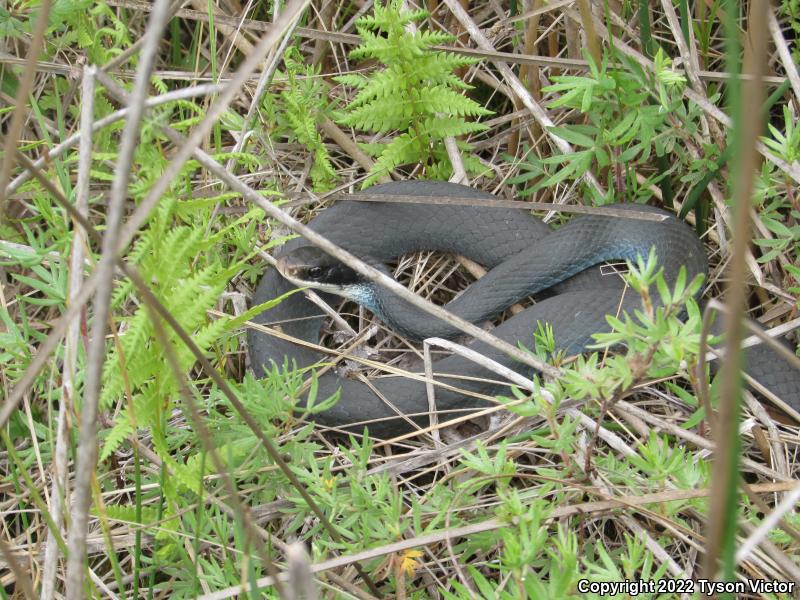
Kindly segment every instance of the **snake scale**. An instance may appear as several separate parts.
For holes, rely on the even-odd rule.
[[[376,267],[404,253],[420,250],[440,250],[464,255],[491,270],[446,307],[471,322],[480,322],[525,297],[547,291],[548,295],[531,307],[501,323],[492,333],[505,340],[531,347],[538,321],[552,325],[557,347],[571,354],[584,352],[594,333],[609,331],[605,316],[621,309],[632,312],[642,300],[634,292],[622,293],[624,282],[617,276],[602,276],[598,265],[611,260],[634,260],[654,246],[667,283],[672,287],[682,265],[687,269],[689,279],[708,270],[703,246],[690,227],[663,210],[628,204],[637,210],[651,210],[668,216],[661,222],[596,215],[579,216],[555,231],[525,211],[493,207],[343,201],[321,212],[308,226]],[[372,389],[364,383],[329,372],[319,376],[318,398],[324,398],[341,389],[341,398],[334,407],[314,417],[322,424],[345,428],[367,422],[372,435],[391,436],[428,423],[428,403],[424,382],[399,376],[380,377],[371,382]],[[397,331],[415,340],[432,336],[451,337],[459,331],[396,297],[390,292],[372,287],[367,295],[360,291],[358,300]],[[758,346],[746,352],[747,372],[793,407],[800,410],[800,375],[787,361],[765,346]],[[320,309],[301,294],[295,294],[257,316],[256,323],[277,325],[287,335],[316,344],[324,317]],[[257,376],[289,357],[301,369],[325,358],[309,348],[250,329],[248,343],[252,367]],[[481,394],[498,393],[497,386],[479,380],[496,378],[494,374],[455,354],[434,362],[435,380]],[[372,193],[437,197],[494,198],[486,192],[446,182],[404,181],[374,187]],[[262,275],[252,302],[260,304],[296,288],[273,268]],[[483,402],[441,386],[436,391],[437,411],[462,411],[483,407]],[[473,342],[469,347],[518,372],[532,376],[532,370],[482,342]],[[296,238],[283,246],[279,256],[291,256],[309,242]]]

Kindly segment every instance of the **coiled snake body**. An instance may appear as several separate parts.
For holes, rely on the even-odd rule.
[[[622,294],[623,284],[618,276],[601,276],[597,265],[607,261],[645,257],[653,246],[667,282],[672,288],[682,265],[687,269],[688,280],[708,269],[703,247],[691,229],[672,215],[660,222],[595,215],[578,217],[556,231],[521,210],[490,207],[428,204],[342,202],[322,212],[309,226],[349,251],[375,265],[415,250],[438,250],[462,254],[492,270],[446,307],[466,319],[478,323],[525,297],[547,290],[553,294],[502,323],[492,332],[503,339],[531,348],[538,321],[552,325],[557,347],[571,354],[583,352],[595,333],[609,331],[605,316],[621,309],[630,312],[641,305],[640,297],[631,291]],[[315,417],[322,424],[343,427],[368,421],[371,434],[385,436],[401,434],[416,424],[427,425],[428,402],[424,382],[398,376],[381,377],[370,382],[374,389],[361,382],[326,373],[319,378],[318,398],[324,398],[341,388],[341,398],[333,408]],[[416,340],[432,336],[451,337],[459,331],[375,286],[358,285],[345,276],[345,283],[355,298],[401,333]],[[323,318],[318,307],[297,293],[257,317],[257,323],[279,324],[284,334],[317,343]],[[800,408],[800,375],[783,359],[766,348],[748,350],[749,373],[795,408]],[[281,367],[288,356],[301,369],[325,358],[310,349],[250,329],[247,336],[253,371],[260,377],[273,362]],[[435,380],[482,394],[498,391],[482,380],[497,376],[455,354],[434,363]],[[423,196],[493,198],[487,193],[459,185],[429,181],[405,181],[374,187],[372,193]],[[296,287],[272,269],[261,278],[254,296],[254,304],[268,301]],[[437,411],[475,409],[482,403],[440,385],[436,392]],[[484,343],[472,343],[471,348],[516,371],[531,375],[529,369]],[[309,243],[299,238],[285,244],[280,255],[290,256]],[[658,210],[633,204],[635,210]]]

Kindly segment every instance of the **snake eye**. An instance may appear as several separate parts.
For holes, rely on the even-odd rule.
[[[314,266],[316,267],[311,267],[308,271],[308,276],[312,279],[319,279],[322,277],[323,273],[323,269],[318,266]]]

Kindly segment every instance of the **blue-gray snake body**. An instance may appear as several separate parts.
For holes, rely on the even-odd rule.
[[[517,209],[431,204],[341,202],[319,214],[309,226],[367,262],[378,264],[415,250],[440,250],[464,255],[491,270],[446,308],[468,320],[478,323],[525,297],[550,289],[554,294],[497,326],[492,333],[510,342],[532,347],[538,321],[551,324],[558,348],[571,354],[584,352],[594,333],[610,331],[605,316],[640,308],[641,300],[632,290],[623,294],[619,276],[602,277],[594,266],[613,260],[634,260],[654,246],[667,283],[672,287],[682,265],[687,269],[687,281],[708,269],[702,245],[692,230],[673,216],[659,222],[604,216],[580,216],[555,232],[536,218]],[[424,381],[392,375],[371,380],[374,390],[361,381],[342,378],[330,371],[319,378],[318,398],[324,398],[341,388],[341,398],[335,407],[315,417],[322,424],[343,427],[368,421],[371,434],[388,437],[408,431],[414,424],[427,425],[429,408]],[[412,338],[451,337],[459,331],[380,288],[363,302],[398,332]],[[278,324],[284,333],[316,344],[323,318],[318,307],[298,293],[256,317],[259,324]],[[800,374],[766,347],[748,351],[749,373],[795,408],[800,408]],[[259,376],[274,363],[282,367],[287,357],[302,369],[325,358],[304,347],[250,329],[247,336],[253,371]],[[498,393],[498,388],[479,379],[496,379],[496,375],[455,354],[434,363],[435,380],[481,394]],[[432,197],[470,197],[491,199],[492,195],[470,188],[441,182],[409,181],[376,186],[371,192]],[[272,268],[261,277],[253,302],[262,303],[295,288]],[[438,411],[470,410],[483,403],[440,385],[435,392]],[[472,343],[471,348],[510,368],[530,376],[531,370],[484,343]],[[309,243],[297,238],[284,245],[281,255]],[[657,210],[631,204],[637,210]]]

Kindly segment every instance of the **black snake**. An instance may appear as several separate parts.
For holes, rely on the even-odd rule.
[[[665,211],[639,205],[617,205],[661,213],[667,217],[661,222],[601,215],[579,216],[555,231],[523,210],[492,207],[427,204],[340,202],[311,220],[310,227],[352,253],[377,266],[404,253],[420,250],[440,250],[464,255],[491,270],[446,307],[471,322],[482,321],[523,298],[546,291],[550,295],[493,329],[495,336],[531,348],[538,321],[551,324],[558,348],[572,354],[584,352],[594,333],[609,331],[605,315],[641,307],[641,299],[632,291],[622,294],[623,282],[618,276],[601,276],[598,265],[608,261],[645,257],[653,246],[669,287],[673,286],[681,266],[686,267],[689,280],[708,269],[702,243],[688,226]],[[428,402],[424,382],[400,376],[379,377],[371,382],[374,390],[363,383],[328,372],[319,378],[318,397],[324,398],[341,388],[340,402],[315,418],[321,423],[339,427],[368,421],[371,434],[384,436],[400,434],[416,424],[427,425]],[[364,285],[345,267],[334,274],[349,291],[349,295],[377,314],[395,330],[413,339],[454,336],[459,331],[372,284]],[[747,350],[748,373],[792,406],[800,410],[800,375],[788,362],[765,346]],[[277,324],[286,335],[317,343],[323,317],[319,308],[298,293],[256,317],[256,323]],[[288,356],[301,369],[324,359],[315,351],[250,329],[247,337],[253,371],[260,377],[273,362],[281,367]],[[438,374],[436,380],[482,394],[497,392],[497,388],[480,380],[497,376],[456,355],[436,361],[433,373],[457,375],[457,379]],[[429,181],[405,181],[374,187],[371,193],[439,197],[493,198],[490,194],[459,185]],[[254,304],[268,301],[296,287],[272,268],[263,275],[254,296]],[[442,386],[435,392],[438,411],[476,408],[482,403]],[[510,368],[529,375],[531,370],[484,343],[472,343],[471,348]],[[314,260],[324,255],[297,238],[285,244],[279,255],[302,260],[304,251]],[[412,418],[400,418],[397,411]]]

